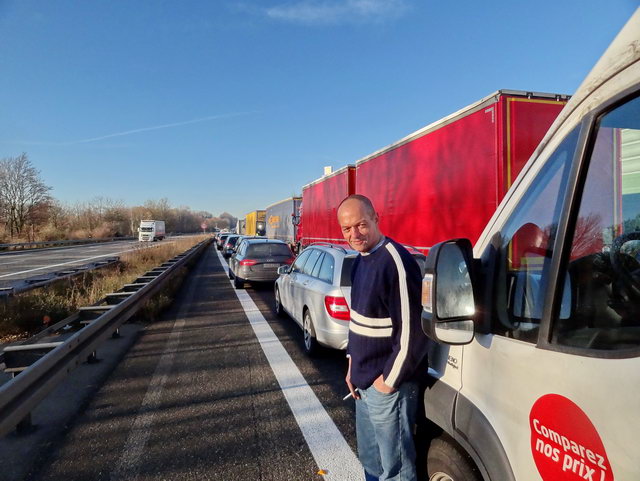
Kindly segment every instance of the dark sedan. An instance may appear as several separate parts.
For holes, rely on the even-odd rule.
[[[244,287],[244,282],[274,282],[278,277],[278,267],[285,265],[290,265],[294,259],[294,255],[287,244],[281,241],[270,239],[249,238],[241,241],[236,251],[229,260],[229,277],[234,280],[234,287],[239,289]]]
[[[238,235],[229,235],[226,240],[223,244],[222,253],[225,258],[229,258],[235,252],[235,248],[239,245],[239,242],[246,236]]]
[[[222,250],[223,246],[226,241],[227,237],[228,237],[233,234],[227,233],[223,233],[219,235],[218,235],[216,239],[216,247],[218,250]]]

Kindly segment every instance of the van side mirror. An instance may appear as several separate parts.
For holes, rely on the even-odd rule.
[[[425,272],[422,289],[422,329],[431,338],[439,342],[456,345],[467,344],[474,339],[474,319],[476,311],[474,291],[472,282],[473,254],[471,242],[467,239],[455,239],[437,244],[432,247],[425,262]]]

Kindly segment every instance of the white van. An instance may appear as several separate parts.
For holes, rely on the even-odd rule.
[[[164,239],[166,235],[165,230],[165,222],[158,220],[140,220],[140,226],[138,230],[139,234],[139,241],[159,241]]]
[[[428,257],[423,285],[423,328],[434,341],[430,359],[430,383],[424,398],[427,423],[432,435],[426,454],[430,481],[489,481],[640,480],[640,10],[635,13],[561,113],[484,230],[475,246],[462,238],[434,245]]]

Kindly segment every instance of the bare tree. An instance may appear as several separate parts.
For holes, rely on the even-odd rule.
[[[34,168],[25,153],[17,157],[11,157],[0,159],[0,213],[3,221],[12,237],[22,234],[28,222],[35,219],[38,213],[42,212],[43,206],[47,205],[51,199],[49,192],[51,188],[45,185],[40,178],[39,171]]]
[[[232,230],[236,226],[238,219],[226,212],[224,212],[218,216],[220,218],[222,222],[227,222],[227,227]]]

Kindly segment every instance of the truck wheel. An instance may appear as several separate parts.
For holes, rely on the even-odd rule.
[[[234,287],[237,289],[243,289],[244,287],[244,281],[237,276],[235,276],[233,280]]]
[[[428,481],[482,481],[480,474],[472,459],[447,435],[444,434],[431,441],[428,451],[427,458],[427,463]]]
[[[319,353],[320,347],[317,341],[313,332],[313,323],[309,309],[304,312],[303,323],[303,333],[304,347],[305,353],[311,357],[315,356]]]
[[[276,286],[275,291],[275,293],[274,310],[277,316],[280,317],[284,317],[284,313],[282,305],[279,290]]]

